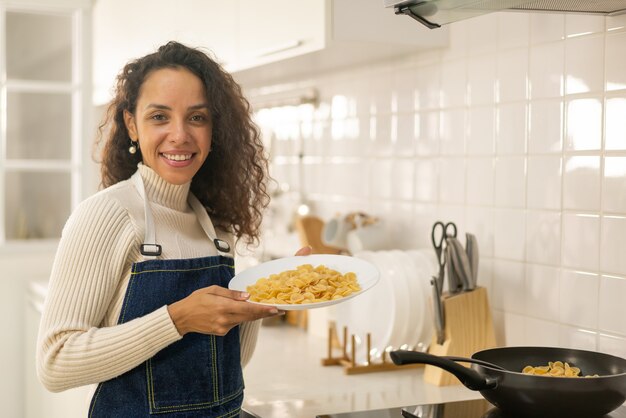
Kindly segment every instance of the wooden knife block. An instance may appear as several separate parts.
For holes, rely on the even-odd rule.
[[[445,340],[443,344],[437,344],[436,335],[434,336],[428,351],[431,354],[439,356],[453,356],[470,357],[475,352],[496,346],[495,336],[492,317],[486,289],[482,287],[477,287],[473,291],[452,295],[444,296],[443,303],[445,327]],[[459,380],[451,374],[438,367],[426,365],[424,369],[424,380],[429,383],[441,386],[460,384]]]

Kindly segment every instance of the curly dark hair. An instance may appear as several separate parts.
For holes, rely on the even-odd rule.
[[[192,179],[191,190],[206,208],[216,226],[233,232],[238,239],[243,238],[249,243],[258,241],[263,210],[269,202],[269,196],[267,192],[268,164],[258,128],[253,122],[249,103],[245,98],[240,87],[228,73],[205,52],[172,41],[158,48],[157,52],[129,62],[117,77],[115,94],[99,127],[97,144],[104,142],[101,163],[101,187],[108,187],[131,177],[142,158],[139,148],[134,155],[129,153],[130,138],[124,121],[124,111],[135,114],[137,102],[142,84],[153,71],[165,68],[185,68],[200,78],[204,85],[206,96],[209,100],[212,123],[212,149],[203,165]]]

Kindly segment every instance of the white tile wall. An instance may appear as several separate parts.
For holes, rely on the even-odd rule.
[[[456,221],[460,231],[476,233],[480,244],[481,260],[479,283],[488,288],[500,344],[559,345],[600,350],[626,356],[626,256],[626,17],[603,18],[570,15],[499,13],[451,25],[450,47],[362,67],[312,75],[297,81],[316,86],[322,98],[318,107],[262,120],[277,132],[272,148],[272,175],[298,189],[297,151],[304,146],[304,189],[320,217],[329,218],[339,211],[368,210],[385,219],[397,248],[421,248],[430,247],[430,228],[434,220]]]
[[[592,151],[601,149],[602,141],[602,117],[603,103],[600,97],[595,97],[591,98],[574,98],[566,103],[566,138],[565,145],[566,151]]]
[[[561,288],[565,291],[559,292],[560,304],[560,319],[562,323],[591,329],[597,328],[598,324],[598,314],[599,308],[598,304],[599,278],[597,274],[585,273],[568,270],[562,273],[561,278]]]
[[[565,53],[564,42],[558,41],[546,44],[540,44],[530,49],[530,67],[529,71],[530,87],[530,94],[533,99],[556,97],[561,96],[563,92],[564,78],[564,57]]]
[[[526,285],[525,291],[528,296],[526,306],[526,314],[530,317],[537,318],[549,321],[559,317],[560,297],[560,271],[558,267],[549,266],[545,266],[537,264],[529,264],[528,267]]]
[[[526,142],[527,132],[526,128],[527,120],[527,106],[525,102],[518,102],[516,103],[504,103],[499,105],[497,109],[497,153],[500,155],[519,155],[525,152],[527,147]]]
[[[528,133],[529,139],[528,152],[531,154],[561,153],[563,146],[563,102],[559,99],[552,99],[550,100],[532,100],[529,106]]]
[[[525,253],[527,262],[532,263],[551,265],[558,265],[560,261],[561,247],[561,215],[559,212],[537,211],[527,211],[526,216],[526,244]]]
[[[596,214],[591,215],[571,213],[563,213],[562,224],[562,230],[563,246],[561,256],[561,264],[567,268],[578,269],[584,271],[598,271],[600,255],[600,217]]]
[[[561,208],[562,172],[562,159],[560,156],[546,155],[533,155],[528,157],[527,186],[527,207],[533,209],[552,209],[557,210]]]
[[[565,33],[565,15],[560,14],[536,13],[530,15],[530,41],[532,45],[554,41],[558,41],[564,39]],[[505,16],[500,18],[506,20]]]
[[[599,36],[579,36],[566,40],[565,45],[566,94],[571,94],[601,91],[602,89],[604,71],[602,67],[596,64],[604,58],[604,35]]]

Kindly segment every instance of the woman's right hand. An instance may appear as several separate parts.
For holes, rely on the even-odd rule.
[[[199,289],[185,298],[168,306],[169,313],[181,337],[189,332],[195,332],[223,336],[231,329],[240,323],[285,314],[274,307],[264,306],[245,302],[249,297],[248,293],[232,290],[215,285]]]

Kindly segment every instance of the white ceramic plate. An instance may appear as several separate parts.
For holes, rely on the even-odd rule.
[[[378,253],[384,261],[386,268],[387,277],[390,282],[394,290],[395,300],[395,318],[393,322],[393,331],[389,340],[389,346],[394,349],[399,349],[402,344],[406,343],[406,335],[408,334],[410,325],[409,322],[410,317],[409,312],[410,307],[409,302],[409,293],[408,284],[405,277],[405,272],[401,261],[395,252],[391,251],[382,251]]]
[[[399,264],[404,268],[406,281],[408,288],[407,293],[409,296],[408,306],[409,308],[406,333],[402,343],[407,345],[412,348],[417,344],[422,332],[424,317],[424,305],[427,302],[423,296],[423,290],[419,275],[420,272],[415,268],[415,264],[412,259],[406,251],[393,251],[400,261]]]
[[[266,304],[255,302],[248,302],[269,306],[274,306],[282,310],[303,310],[328,306],[344,302],[360,295],[372,287],[378,282],[380,274],[377,268],[372,264],[364,260],[354,257],[338,255],[318,254],[306,256],[295,256],[273,260],[250,268],[234,276],[229,285],[229,289],[246,291],[247,286],[254,284],[258,279],[293,269],[304,264],[310,264],[314,266],[323,265],[344,274],[350,272],[354,272],[361,287],[360,291],[339,299],[321,302],[304,304]]]
[[[430,284],[430,278],[438,273],[438,267],[435,254],[433,250],[412,250],[408,251],[409,256],[411,257],[415,265],[416,270],[419,271],[419,278],[422,286],[423,294],[423,313],[425,322],[418,340],[424,347],[430,344],[434,330],[433,323],[432,302],[431,298],[432,294],[432,288]]]
[[[380,252],[364,251],[354,254],[354,257],[370,262],[381,272],[381,278],[370,292],[361,297],[335,307],[335,319],[338,334],[341,340],[343,333],[343,328],[348,327],[348,341],[346,341],[346,347],[348,354],[352,351],[351,335],[355,335],[356,342],[355,349],[356,363],[363,363],[366,359],[366,340],[368,332],[371,337],[371,358],[375,360],[380,358],[382,352],[390,343],[396,317],[396,297],[392,282],[387,274],[387,265]]]

